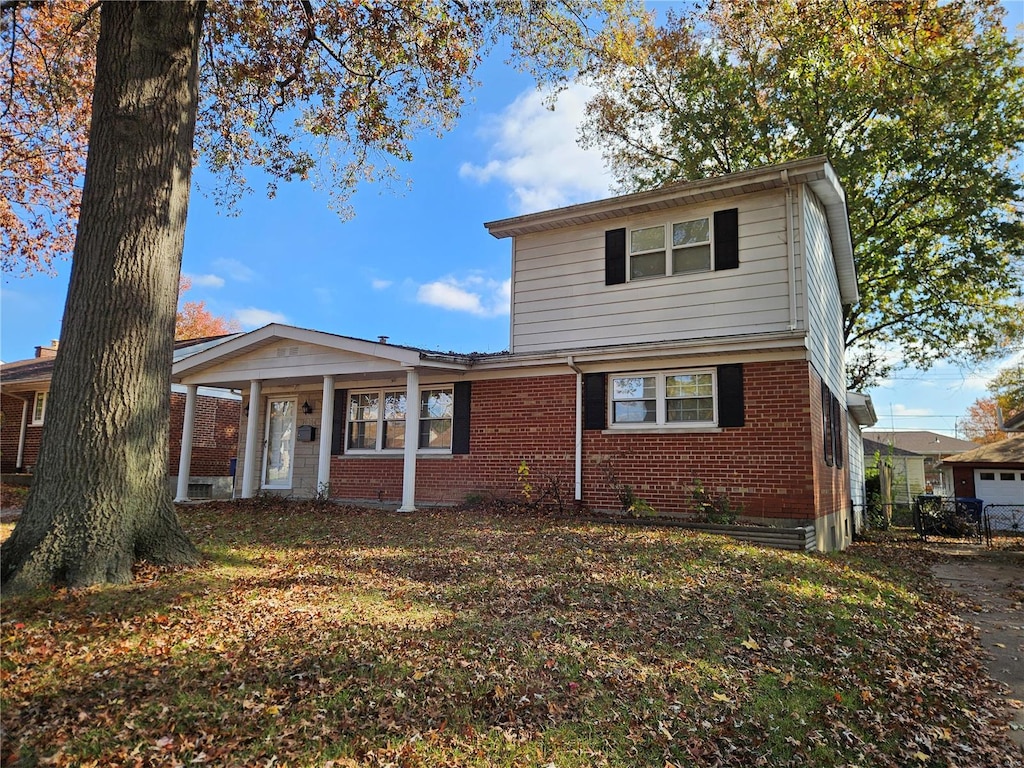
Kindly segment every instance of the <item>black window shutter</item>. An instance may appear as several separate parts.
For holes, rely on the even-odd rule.
[[[600,430],[606,427],[607,410],[606,405],[606,376],[602,373],[589,373],[584,375],[584,429],[591,430]]]
[[[347,390],[343,389],[336,389],[334,392],[334,406],[332,426],[331,445],[331,455],[340,455],[344,453],[346,416],[347,410]]]
[[[452,454],[470,454],[470,424],[471,402],[471,382],[462,381],[454,384]]]
[[[622,284],[626,282],[626,230],[622,228],[605,232],[605,251],[606,285]]]
[[[719,399],[718,406],[718,426],[723,427],[741,427],[745,426],[744,403],[743,368],[742,364],[728,364],[717,366],[718,395]]]
[[[716,211],[714,215],[714,244],[715,270],[735,269],[739,267],[738,250],[738,208]]]
[[[843,429],[843,410],[839,398],[832,394],[833,424],[834,446],[834,452],[835,466],[840,469],[844,467],[844,449],[845,433]]]
[[[834,465],[834,454],[835,440],[832,407],[832,397],[831,392],[826,382],[822,379],[821,388],[821,397],[823,420],[824,446],[824,456],[825,464],[830,467]]]

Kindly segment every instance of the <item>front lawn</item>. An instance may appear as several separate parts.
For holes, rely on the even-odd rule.
[[[971,636],[948,600],[906,566],[908,544],[862,544],[833,557],[783,553],[674,529],[637,528],[574,520],[449,510],[408,515],[329,506],[269,504],[259,500],[181,509],[184,525],[208,559],[201,568],[174,571],[142,567],[133,586],[4,598],[1,631],[3,763],[15,765],[538,766],[1013,766],[1022,758],[1003,738]]]

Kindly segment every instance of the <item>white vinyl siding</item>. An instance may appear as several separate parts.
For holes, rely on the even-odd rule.
[[[615,344],[708,338],[755,333],[789,331],[790,310],[785,193],[780,191],[721,201],[703,206],[647,213],[634,219],[614,219],[581,226],[518,236],[515,241],[512,346],[514,352],[546,351]],[[738,207],[739,235],[739,269],[697,272],[634,281],[612,286],[605,285],[605,231],[619,227],[627,228],[627,252],[630,231],[653,226],[665,226],[712,216],[716,210]],[[797,289],[800,294],[802,277],[798,258]]]
[[[834,394],[844,401],[846,390],[845,383],[843,325],[842,309],[829,232],[824,209],[817,197],[811,190],[805,188],[803,196],[803,219],[806,236],[805,258],[807,263],[808,295],[812,298],[807,307],[808,340],[812,363]]]
[[[865,480],[865,465],[863,443],[863,437],[854,419],[848,415],[847,420],[847,465],[849,469],[851,498],[854,514],[855,527],[859,532],[863,527],[866,519],[865,514],[866,495]]]

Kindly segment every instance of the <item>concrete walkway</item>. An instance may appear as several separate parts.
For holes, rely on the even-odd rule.
[[[979,632],[979,639],[991,677],[1004,685],[1003,701],[1013,716],[1008,737],[1019,745],[1024,746],[1024,552],[992,551],[979,546],[961,545],[935,545],[935,550],[944,555],[945,560],[932,566],[933,575],[941,583],[966,598],[966,606],[960,617],[976,626]]]

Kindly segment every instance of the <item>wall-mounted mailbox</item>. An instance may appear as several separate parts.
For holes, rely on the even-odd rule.
[[[310,442],[315,439],[316,431],[315,427],[308,425],[303,425],[298,427],[297,436],[297,440],[301,442]]]

